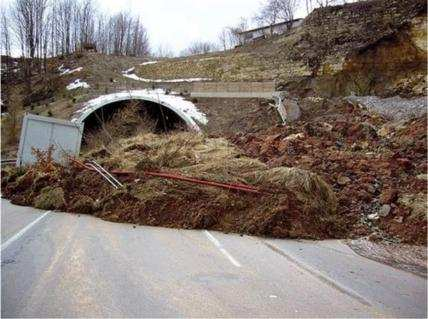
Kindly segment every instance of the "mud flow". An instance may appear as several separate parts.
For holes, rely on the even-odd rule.
[[[111,221],[180,228],[207,229],[284,238],[352,238],[367,237],[371,240],[426,244],[426,120],[425,116],[402,122],[396,122],[341,99],[306,99],[300,100],[303,112],[302,120],[282,126],[270,126],[255,132],[232,134],[217,137],[186,131],[175,115],[164,113],[167,124],[165,133],[161,111],[157,106],[136,104],[116,105],[108,116],[99,113],[88,119],[82,156],[78,161],[94,160],[115,176],[124,186],[116,190],[97,173],[74,163],[64,166],[53,163],[48,153],[38,152],[39,162],[32,167],[7,169],[2,173],[3,196],[11,199],[13,203],[94,215]]]

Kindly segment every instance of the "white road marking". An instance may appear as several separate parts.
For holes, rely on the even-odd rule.
[[[221,247],[221,246],[220,242],[208,231],[206,230],[204,231],[209,240],[213,242],[216,247]]]
[[[206,229],[204,232],[207,237],[220,251],[234,266],[238,267],[242,267],[242,266],[226,249],[222,247],[221,243],[208,231]]]
[[[237,267],[242,267],[242,266],[228,251],[223,248],[220,248],[220,251],[228,258],[231,263]]]
[[[1,246],[1,251],[2,251],[8,247],[11,244],[18,239],[26,232],[32,227],[45,217],[47,215],[52,211],[47,211],[35,220],[30,223],[22,229],[17,233],[10,238],[3,244]]]

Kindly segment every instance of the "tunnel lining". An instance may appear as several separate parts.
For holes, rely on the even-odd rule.
[[[92,133],[101,130],[104,124],[102,123],[107,123],[111,121],[115,121],[116,114],[127,108],[137,108],[131,113],[138,117],[145,118],[153,123],[153,132],[158,133],[166,133],[177,129],[182,130],[186,125],[183,119],[171,110],[159,104],[152,102],[141,100],[132,100],[126,101],[119,101],[107,104],[95,110],[84,119],[84,137],[88,132]],[[130,127],[135,123],[131,118]],[[120,119],[116,119],[117,120],[121,121]]]
[[[114,93],[115,94],[104,95],[86,102],[80,109],[73,114],[71,121],[79,123],[84,123],[87,118],[95,111],[110,105],[116,102],[125,102],[135,100],[145,101],[155,103],[167,108],[175,113],[182,119],[189,129],[196,132],[200,132],[201,130],[198,124],[196,123],[195,118],[204,125],[207,122],[204,114],[200,113],[192,103],[183,99],[182,97],[163,94],[153,91],[147,91],[133,91]]]

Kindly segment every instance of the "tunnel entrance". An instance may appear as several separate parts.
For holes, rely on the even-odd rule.
[[[83,144],[90,144],[89,139],[94,138],[95,135],[105,135],[109,139],[129,137],[140,132],[166,133],[177,130],[182,131],[187,130],[187,126],[183,119],[170,109],[164,106],[154,102],[143,100],[124,100],[106,104],[95,110],[84,119]]]

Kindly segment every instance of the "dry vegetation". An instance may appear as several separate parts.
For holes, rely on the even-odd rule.
[[[203,228],[279,237],[324,238],[345,236],[344,222],[336,216],[337,200],[331,188],[316,174],[303,170],[285,167],[270,169],[260,161],[246,157],[227,141],[221,138],[208,138],[187,133],[179,133],[172,135],[157,135],[150,133],[142,133],[130,138],[119,139],[117,144],[110,144],[110,151],[96,150],[87,155],[110,169],[119,168],[134,171],[133,178],[123,180],[126,188],[115,191],[98,174],[73,167],[56,166],[48,172],[40,170],[38,164],[24,172],[13,168],[3,174],[4,195],[17,204],[32,205],[47,209],[61,209],[78,213],[90,213],[108,220],[170,227]],[[160,171],[184,175],[205,180],[253,185],[262,190],[257,194],[231,190],[150,176],[145,173]]]

